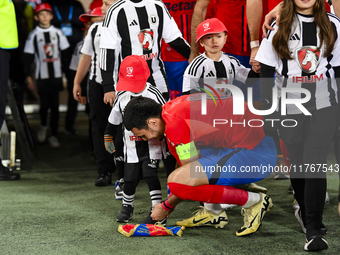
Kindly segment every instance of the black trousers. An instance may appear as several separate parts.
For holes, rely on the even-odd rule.
[[[67,112],[65,118],[65,128],[66,130],[71,132],[74,131],[74,125],[77,114],[77,112],[78,102],[74,99],[73,94],[73,80],[74,82],[75,73],[70,70],[66,71],[67,83],[68,98],[67,105]]]
[[[0,128],[1,128],[5,118],[5,113],[7,96],[8,84],[9,74],[9,70],[10,54],[7,50],[0,49]]]
[[[309,237],[320,234],[327,184],[326,176],[327,162],[327,154],[335,133],[337,122],[337,118],[338,106],[332,106],[313,112],[312,118],[302,115],[288,115],[290,119],[294,119],[299,123],[297,128],[292,128],[291,130],[287,127],[282,138],[286,143],[287,148],[291,164],[290,173],[291,179],[291,183],[295,192],[295,196],[301,208],[301,214],[307,230],[307,237]],[[289,136],[295,137],[296,143],[293,143]]]
[[[338,130],[334,141],[334,152],[336,157],[337,163],[339,166],[340,164],[340,126],[338,126]],[[338,200],[340,204],[340,180],[339,182],[339,189]],[[340,123],[340,116],[338,116],[338,120]],[[340,179],[340,170],[339,172],[339,181]],[[340,115],[340,111],[339,110],[338,115]]]
[[[59,94],[62,88],[62,78],[53,78],[51,79],[47,79],[37,80],[37,85],[40,102],[40,120],[42,126],[48,126],[48,110],[51,109],[50,120],[49,124],[51,129],[51,135],[56,136],[58,131],[59,119]]]
[[[102,85],[90,80],[89,85],[89,97],[90,113],[89,117],[91,121],[92,133],[93,144],[94,148],[94,152],[96,159],[96,163],[98,171],[98,174],[111,173],[115,172],[116,168],[114,161],[114,156],[106,151],[104,144],[104,134],[106,126],[108,122],[108,118],[112,108],[109,104],[105,104],[103,101],[104,94]]]
[[[121,123],[118,128],[116,133],[116,137],[114,142],[116,151],[115,150],[114,156],[116,167],[118,180],[120,180],[122,178],[124,178],[124,168],[125,164],[124,155],[124,149],[123,132],[123,128]]]

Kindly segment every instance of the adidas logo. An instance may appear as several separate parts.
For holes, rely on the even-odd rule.
[[[211,71],[205,76],[208,77],[214,77],[215,76],[213,72]]]
[[[137,20],[133,20],[129,25],[130,26],[134,26],[139,24],[135,21]]]
[[[290,40],[300,40],[300,38],[295,32],[292,37],[291,36]]]

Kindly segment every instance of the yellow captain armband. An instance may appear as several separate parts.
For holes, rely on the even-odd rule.
[[[193,157],[198,155],[198,151],[197,150],[194,142],[193,141],[189,143],[176,146],[176,151],[180,160],[185,160]]]

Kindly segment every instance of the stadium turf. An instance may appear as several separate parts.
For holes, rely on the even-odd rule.
[[[61,149],[51,149],[47,144],[38,146],[35,153],[36,157],[33,169],[30,173],[24,170],[21,171],[21,180],[12,182],[0,182],[0,254],[90,254],[146,254],[269,254],[307,254],[302,250],[305,239],[300,226],[294,216],[292,207],[293,196],[287,193],[290,180],[274,180],[270,178],[257,183],[268,188],[268,193],[273,199],[274,207],[266,214],[261,229],[250,237],[235,237],[235,231],[244,224],[239,207],[226,211],[230,222],[223,230],[209,227],[186,229],[181,237],[126,237],[117,232],[118,224],[115,220],[122,202],[114,199],[114,186],[104,187],[94,187],[94,181],[96,177],[95,167],[90,160],[90,151],[87,139],[86,120],[77,124],[78,135],[74,136],[60,135]],[[337,173],[329,173],[328,190],[330,197],[330,204],[325,204],[324,222],[328,229],[328,233],[325,237],[329,244],[329,249],[321,253],[326,254],[340,254],[340,218],[337,212],[337,201],[339,181]],[[151,204],[146,183],[142,180],[137,189],[134,215],[131,224],[137,224],[148,215]],[[186,201],[179,205],[168,220],[168,226],[174,225],[176,221],[193,216],[192,212],[197,209],[198,203]],[[163,199],[166,195],[165,188],[166,179],[164,169],[160,169],[159,174],[163,189]],[[330,163],[334,163],[334,154],[330,152]]]

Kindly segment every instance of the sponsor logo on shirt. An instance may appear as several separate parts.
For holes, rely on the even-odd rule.
[[[143,141],[143,139],[141,137],[137,136],[128,136],[130,137],[130,141]]]
[[[166,3],[164,3],[168,10],[173,12],[185,10],[193,10],[195,6],[196,2],[197,1],[194,1],[190,2],[185,2],[173,3],[175,4],[164,2]]]
[[[292,37],[291,36],[290,40],[300,40],[300,38],[298,34],[296,33],[294,33]]]

